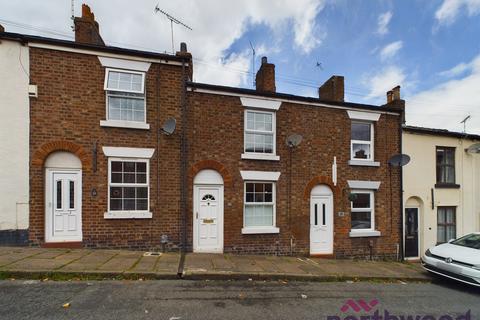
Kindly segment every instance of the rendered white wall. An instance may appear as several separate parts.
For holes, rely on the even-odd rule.
[[[411,162],[403,168],[404,207],[420,207],[419,216],[420,255],[424,253],[426,249],[436,244],[437,238],[437,206],[456,206],[456,227],[457,237],[475,231],[480,231],[480,200],[479,196],[480,186],[480,154],[468,154],[464,150],[477,141],[448,137],[403,132],[403,152],[411,156]],[[456,183],[461,187],[457,189],[443,189],[435,188],[436,178],[436,146],[448,146],[456,148],[455,159],[455,173]],[[432,209],[431,187],[434,189],[434,208]]]
[[[0,230],[17,229],[28,229],[29,199],[29,105],[28,88],[29,80],[27,74],[29,70],[29,54],[28,47],[13,41],[2,40],[0,44]]]

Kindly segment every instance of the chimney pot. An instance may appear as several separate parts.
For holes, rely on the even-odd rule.
[[[184,53],[187,52],[187,44],[185,42],[181,42],[180,47],[180,52]]]
[[[344,102],[344,77],[342,76],[334,75],[328,79],[325,83],[320,86],[319,90],[319,99],[326,100],[340,102]]]
[[[82,4],[82,17],[74,17],[75,31],[75,42],[82,43],[97,45],[106,45],[101,37],[99,30],[99,24],[95,21],[95,17],[89,6],[85,4]]]
[[[275,77],[275,65],[271,63],[268,63],[267,57],[265,56],[261,58],[262,64],[257,72],[255,81],[256,85],[256,90],[262,92],[268,92],[272,93],[276,92]]]

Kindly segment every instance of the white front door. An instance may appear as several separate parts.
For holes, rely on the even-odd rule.
[[[46,178],[46,224],[45,228],[46,238],[46,242],[73,242],[82,241],[82,219],[81,212],[82,202],[81,197],[82,193],[81,170],[57,170],[47,169]]]
[[[333,197],[331,196],[311,196],[310,222],[310,254],[333,254]]]
[[[195,252],[208,252],[219,253],[223,252],[223,186],[195,186],[194,195],[194,236],[193,243]]]

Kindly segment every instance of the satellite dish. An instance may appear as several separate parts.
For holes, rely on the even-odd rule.
[[[397,154],[393,156],[388,160],[388,164],[395,167],[400,167],[404,166],[410,162],[410,156],[409,156],[405,154]]]
[[[476,154],[480,153],[480,143],[477,143],[473,144],[466,149],[465,149],[467,153]]]
[[[297,134],[293,134],[289,136],[288,136],[286,140],[286,142],[287,146],[291,148],[296,147],[300,144],[303,139],[303,138],[301,135]]]
[[[170,118],[166,120],[161,129],[161,131],[166,135],[172,135],[176,128],[176,119],[174,118]]]

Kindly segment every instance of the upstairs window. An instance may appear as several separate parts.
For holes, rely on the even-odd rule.
[[[360,160],[373,161],[373,124],[368,122],[362,122],[352,121],[351,128],[351,160]]]
[[[436,176],[438,184],[455,184],[455,148],[451,147],[436,147],[436,166],[437,172]]]
[[[145,88],[144,89],[145,77],[145,73],[141,72],[127,71],[112,69],[106,69],[106,73],[104,89],[106,90],[107,100],[107,120],[142,122],[146,122]]]
[[[245,143],[244,147],[245,153],[275,154],[275,112],[253,111],[247,110],[245,113]]]

